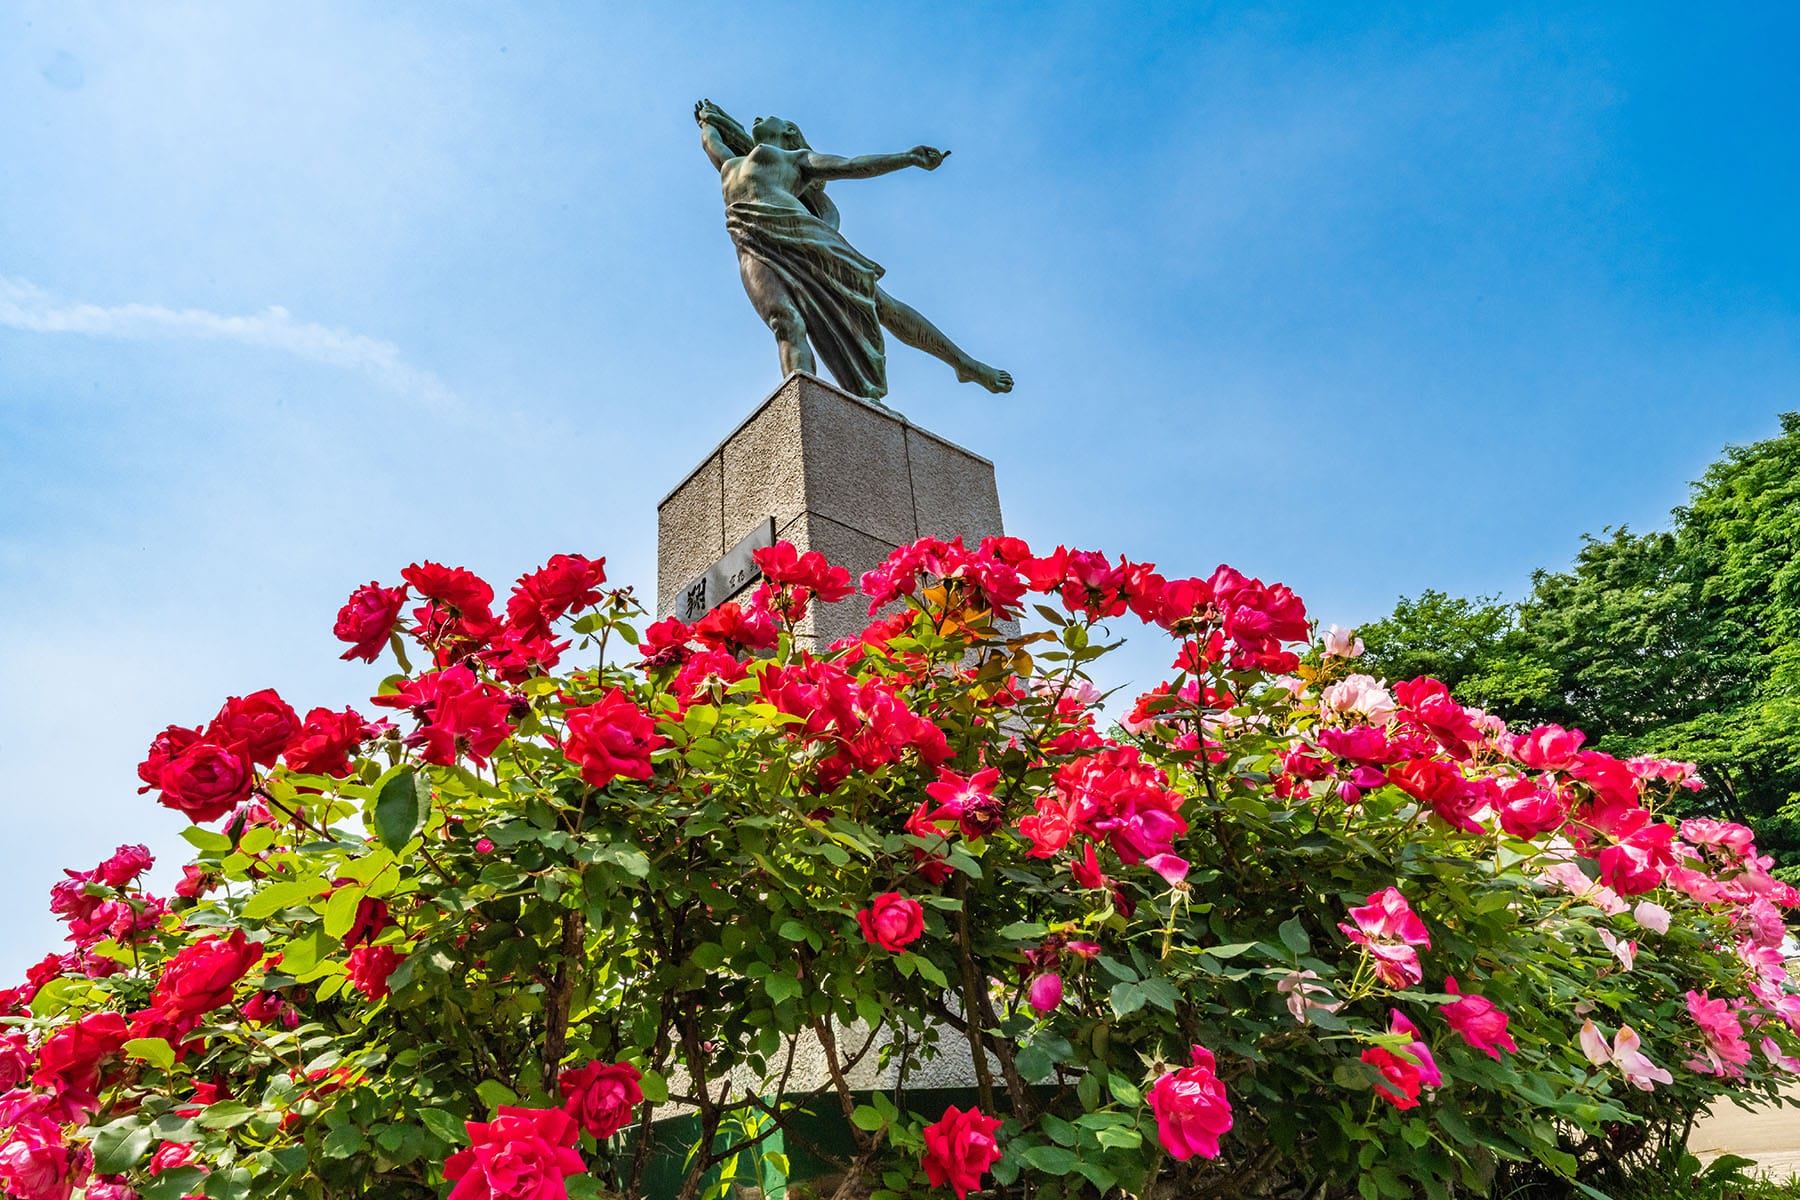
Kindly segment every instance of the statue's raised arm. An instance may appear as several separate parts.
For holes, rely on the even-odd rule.
[[[816,373],[814,350],[843,389],[876,401],[887,393],[883,327],[903,342],[951,364],[960,380],[976,382],[994,393],[1012,390],[1011,375],[971,357],[915,310],[893,298],[877,285],[884,268],[852,247],[837,231],[837,209],[824,194],[825,183],[836,180],[870,178],[912,167],[935,171],[950,152],[924,145],[899,153],[844,157],[813,152],[795,124],[777,117],[758,117],[748,132],[707,99],[694,106],[705,150],[721,176],[729,233],[737,249],[742,281],[755,310],[776,336],[783,371]]]

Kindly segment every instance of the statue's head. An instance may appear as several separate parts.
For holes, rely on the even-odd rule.
[[[792,122],[776,116],[765,116],[756,118],[751,127],[752,140],[760,144],[770,144],[791,150],[810,149],[797,125]]]

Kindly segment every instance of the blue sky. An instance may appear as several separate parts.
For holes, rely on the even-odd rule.
[[[380,672],[336,661],[331,618],[351,587],[428,556],[505,581],[559,550],[608,555],[613,577],[654,590],[654,503],[777,380],[773,346],[744,301],[690,107],[705,95],[735,114],[791,116],[820,150],[854,154],[936,143],[956,151],[943,169],[833,186],[850,240],[888,267],[887,286],[1019,381],[1008,398],[960,387],[939,363],[894,347],[891,402],[917,421],[996,460],[1008,531],[1205,572],[1220,560],[1297,587],[1319,618],[1351,625],[1424,588],[1518,595],[1534,567],[1566,564],[1585,530],[1657,526],[1723,444],[1769,436],[1800,399],[1800,97],[1792,73],[1800,16],[1785,6],[1454,6],[950,5],[56,4],[0,8],[0,775],[0,980],[11,981],[58,939],[44,902],[61,865],[89,867],[122,840],[147,842],[174,868],[180,819],[136,795],[132,766],[163,723],[204,721],[223,696],[274,685],[300,707],[361,701]]]

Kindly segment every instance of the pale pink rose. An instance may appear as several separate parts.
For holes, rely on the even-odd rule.
[[[1361,656],[1364,652],[1364,644],[1360,638],[1355,637],[1354,631],[1331,624],[1323,637],[1323,652],[1326,657],[1349,659]]]
[[[1640,1090],[1651,1091],[1656,1083],[1671,1084],[1674,1077],[1667,1071],[1657,1066],[1640,1051],[1641,1038],[1630,1026],[1621,1026],[1609,1047],[1590,1019],[1584,1025],[1580,1034],[1582,1047],[1589,1060],[1597,1065],[1613,1064],[1618,1066],[1628,1082]]]
[[[1578,865],[1573,860],[1564,860],[1545,867],[1540,873],[1540,877],[1610,915],[1615,915],[1627,911],[1629,907],[1613,890],[1585,876]]]
[[[1765,1055],[1774,1066],[1791,1074],[1800,1074],[1800,1059],[1787,1055],[1771,1037],[1765,1036],[1761,1040],[1761,1047]]]
[[[1321,696],[1326,708],[1341,713],[1357,713],[1365,717],[1371,725],[1386,726],[1391,722],[1397,709],[1392,695],[1382,683],[1370,675],[1354,674],[1326,688]]]
[[[1287,973],[1277,984],[1277,990],[1286,996],[1285,1004],[1295,1021],[1304,1024],[1308,1022],[1308,1012],[1315,1009],[1333,1014],[1343,1007],[1343,1002],[1336,999],[1328,987],[1315,981],[1320,977],[1311,969]]]
[[[1608,949],[1621,963],[1623,970],[1629,971],[1633,969],[1638,948],[1636,942],[1617,938],[1610,930],[1603,927],[1598,929],[1599,936]]]
[[[1645,900],[1639,902],[1633,909],[1634,920],[1642,927],[1658,934],[1666,934],[1669,930],[1672,914],[1664,907],[1651,901]]]

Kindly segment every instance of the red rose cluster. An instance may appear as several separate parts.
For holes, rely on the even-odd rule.
[[[635,1108],[643,1102],[639,1071],[631,1063],[593,1063],[562,1074],[558,1083],[566,1101],[560,1110],[500,1106],[493,1122],[466,1122],[471,1146],[450,1156],[444,1164],[445,1179],[454,1183],[449,1200],[562,1200],[566,1195],[565,1178],[586,1172],[586,1164],[576,1147],[581,1131],[604,1141],[632,1122]]]

